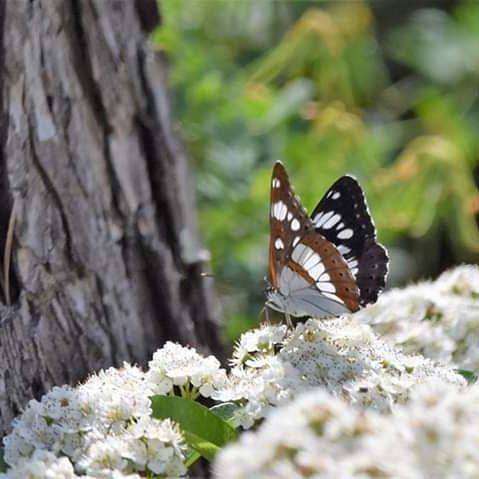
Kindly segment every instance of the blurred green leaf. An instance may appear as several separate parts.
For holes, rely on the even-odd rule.
[[[238,410],[239,406],[231,402],[226,403],[222,403],[214,406],[209,410],[220,417],[231,425],[234,417],[235,412]]]
[[[456,371],[461,375],[467,380],[468,384],[472,384],[476,382],[478,379],[478,378],[477,374],[472,371],[460,369]]]
[[[194,401],[175,396],[162,396],[156,395],[151,397],[152,405],[152,416],[158,419],[163,419],[170,418],[180,426],[187,444],[208,460],[211,460],[220,448],[237,437],[237,433],[234,428],[230,425],[218,415],[213,413],[206,407]],[[192,460],[190,456],[188,460]]]

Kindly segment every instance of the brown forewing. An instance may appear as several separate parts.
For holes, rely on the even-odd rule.
[[[336,294],[352,312],[359,309],[359,290],[347,264],[335,246],[320,234],[315,231],[313,223],[304,209],[290,184],[288,176],[282,164],[278,161],[273,168],[271,187],[270,218],[269,270],[272,287],[278,288],[278,277],[283,266],[287,265],[312,285],[316,285],[316,282],[303,267],[291,259],[291,252],[295,238],[300,238],[297,244],[301,243],[311,248],[321,257],[324,266],[336,290]],[[273,217],[273,206],[280,201],[284,202],[287,209],[286,217],[281,220]],[[293,231],[287,213],[291,213],[292,217],[299,221],[300,225],[299,230]],[[283,243],[283,248],[279,249],[275,248],[275,241],[279,238]],[[275,186],[275,180],[279,180],[279,186]]]
[[[278,288],[277,279],[283,266],[287,263],[287,256],[290,252],[294,238],[303,236],[308,229],[313,229],[312,222],[296,196],[290,184],[288,176],[284,167],[280,162],[276,162],[273,169],[271,184],[270,215],[270,233],[269,256],[269,269],[271,282],[273,287]],[[286,205],[287,211],[291,213],[300,223],[300,228],[296,231],[292,231],[291,224],[287,217],[283,220],[276,219],[273,215],[273,205],[278,203],[280,200]],[[283,243],[284,247],[280,249],[275,248],[274,243],[279,238]],[[275,180],[279,180],[279,186],[274,188]]]

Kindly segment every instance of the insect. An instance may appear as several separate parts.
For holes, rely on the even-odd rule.
[[[291,187],[287,173],[281,162],[276,162],[273,169],[271,184],[269,265],[270,284],[266,291],[267,297],[266,306],[285,314],[288,324],[291,325],[291,316],[298,317],[307,316],[317,318],[324,318],[356,311],[361,307],[374,302],[384,287],[388,269],[388,256],[384,247],[376,241],[376,230],[369,213],[363,192],[357,180],[351,176],[343,176],[332,185],[318,204],[310,218]]]

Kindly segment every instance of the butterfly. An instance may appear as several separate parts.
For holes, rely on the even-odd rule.
[[[370,215],[362,189],[356,179],[351,176],[343,176],[332,185],[318,204],[310,218],[293,190],[286,171],[281,162],[276,162],[273,169],[271,184],[269,265],[270,286],[266,290],[267,297],[266,306],[285,314],[288,324],[292,325],[290,316],[324,318],[357,311],[360,307],[376,301],[385,284],[389,259],[385,248],[376,241],[376,230]]]

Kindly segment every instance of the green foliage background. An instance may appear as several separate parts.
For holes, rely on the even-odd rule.
[[[381,239],[391,251],[391,285],[435,273],[456,262],[478,260],[479,174],[479,2],[474,0],[458,2],[434,1],[399,2],[391,0],[365,1],[161,0],[162,24],[153,35],[154,44],[168,55],[176,115],[196,172],[202,234],[212,255],[212,266],[225,310],[227,338],[231,339],[257,321],[263,302],[264,277],[267,269],[269,187],[272,163],[279,158],[285,163],[293,183],[307,208],[311,210],[331,183],[346,172],[355,175],[364,187]]]

